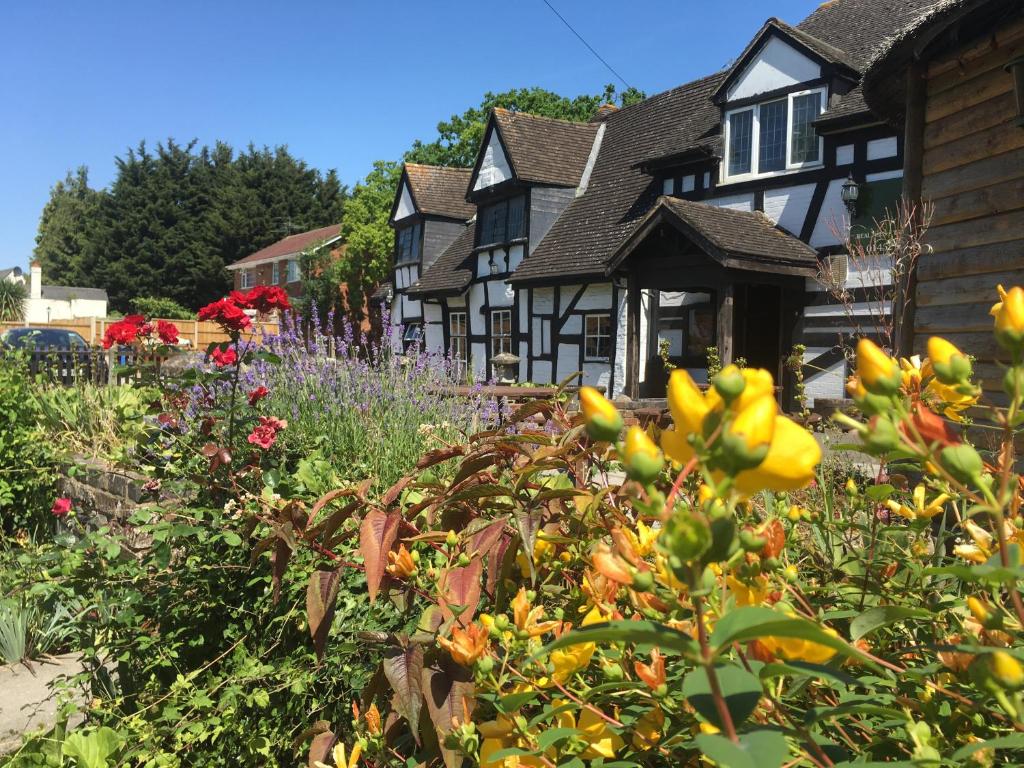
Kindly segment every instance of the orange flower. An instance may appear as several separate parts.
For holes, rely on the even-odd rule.
[[[638,677],[653,691],[666,683],[665,658],[660,652],[658,648],[654,648],[651,652],[651,664],[644,664],[639,661],[634,661],[634,669]]]
[[[372,703],[366,713],[365,718],[368,732],[374,736],[382,734],[382,724],[380,712],[375,703]]]
[[[393,551],[388,551],[388,565],[386,568],[387,573],[395,578],[407,578],[417,571],[417,567],[411,554],[403,544],[400,547],[397,553]]]
[[[628,563],[620,556],[612,552],[606,544],[602,543],[596,547],[591,559],[594,568],[602,575],[608,579],[617,583],[630,585],[634,582],[632,572]]]
[[[521,588],[512,602],[514,623],[517,629],[531,637],[536,637],[557,628],[561,622],[555,621],[541,621],[543,614],[543,606],[531,607],[525,588]]]
[[[464,630],[457,626],[453,627],[451,639],[443,638],[438,638],[439,645],[450,653],[453,659],[462,666],[470,667],[486,653],[488,642],[488,630],[481,625],[474,623]]]

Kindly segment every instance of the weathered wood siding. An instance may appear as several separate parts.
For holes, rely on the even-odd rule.
[[[930,335],[941,334],[978,358],[978,372],[988,387],[998,390],[1001,378],[993,363],[1001,356],[991,334],[992,321],[987,311],[996,299],[996,284],[1024,284],[1024,130],[1014,124],[1016,113],[1011,75],[1005,69],[1006,62],[1024,52],[1024,19],[1019,19],[984,39],[973,41],[929,63],[924,128],[922,198],[935,206],[928,240],[934,251],[921,257],[918,267],[917,309],[915,319],[915,349],[922,350]]]

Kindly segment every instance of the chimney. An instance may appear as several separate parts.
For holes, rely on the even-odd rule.
[[[42,277],[42,271],[41,264],[37,261],[33,261],[30,266],[30,277],[29,286],[31,299],[41,299]]]
[[[602,122],[610,115],[618,111],[619,108],[614,104],[607,103],[598,107],[597,109],[590,119],[589,122],[593,123]]]

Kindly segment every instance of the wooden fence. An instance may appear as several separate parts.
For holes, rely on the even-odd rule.
[[[192,349],[205,350],[209,344],[228,341],[229,337],[223,331],[218,324],[208,321],[186,320],[167,320],[177,326],[181,339],[187,342]],[[59,329],[77,332],[90,344],[96,346],[101,344],[106,328],[118,320],[101,318],[78,318],[47,323],[31,323],[32,327]],[[246,340],[260,342],[264,332],[270,334],[278,334],[280,325],[276,321],[254,322],[252,328],[245,336]],[[0,334],[11,328],[25,327],[31,324],[20,322],[0,322]]]

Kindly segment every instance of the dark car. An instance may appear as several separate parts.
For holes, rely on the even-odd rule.
[[[89,345],[81,335],[76,332],[62,329],[30,327],[23,327],[6,330],[0,337],[0,344],[7,348],[31,350],[53,349],[64,350],[88,350]]]

